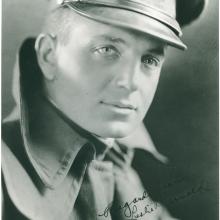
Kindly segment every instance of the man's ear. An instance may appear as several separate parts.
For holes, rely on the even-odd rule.
[[[55,70],[56,68],[56,64],[55,66],[56,60],[55,54],[56,50],[56,37],[53,36],[49,34],[40,34],[37,38],[35,44],[35,48],[39,65],[45,78],[48,80],[54,80],[56,72]]]

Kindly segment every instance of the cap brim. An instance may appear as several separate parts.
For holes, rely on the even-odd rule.
[[[137,12],[116,8],[101,6],[95,6],[88,4],[76,3],[70,3],[69,1],[68,6],[70,7],[75,11],[80,14],[91,19],[104,23],[105,23],[135,30],[145,33],[167,43],[167,44],[176,48],[184,50],[188,48],[186,46],[175,33],[174,31],[164,24],[152,18]]]

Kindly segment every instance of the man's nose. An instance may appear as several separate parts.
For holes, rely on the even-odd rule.
[[[140,63],[139,62],[131,61],[132,62],[126,61],[122,66],[118,71],[119,71],[115,80],[116,84],[119,88],[123,88],[127,90],[132,91],[137,90],[141,75]]]

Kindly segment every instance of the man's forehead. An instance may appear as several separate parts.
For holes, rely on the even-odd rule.
[[[126,46],[130,46],[131,44],[138,43],[143,45],[144,46],[154,48],[163,48],[166,44],[166,43],[155,38],[151,36],[147,36],[146,34],[135,32],[131,32],[130,30],[126,31],[126,30],[123,32],[107,32],[102,34],[98,33],[92,36],[91,41],[106,41],[111,42],[115,44],[122,44]]]

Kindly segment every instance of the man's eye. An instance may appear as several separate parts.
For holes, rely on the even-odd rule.
[[[151,56],[143,56],[141,60],[143,64],[147,67],[155,67],[159,66],[160,62],[160,60],[155,57]]]
[[[107,56],[114,56],[119,54],[117,50],[113,47],[109,46],[105,46],[103,47],[97,48],[95,49],[95,53],[100,55]]]

